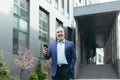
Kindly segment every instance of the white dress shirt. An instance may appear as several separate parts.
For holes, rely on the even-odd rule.
[[[68,64],[65,56],[65,39],[63,42],[59,42],[58,40],[57,47],[57,64]]]

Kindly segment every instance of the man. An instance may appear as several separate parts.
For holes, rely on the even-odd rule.
[[[43,53],[44,53],[44,57],[47,59],[50,59],[51,57],[52,61],[50,72],[50,76],[52,76],[52,80],[70,80],[70,77],[74,70],[74,65],[76,61],[76,54],[73,42],[69,41],[64,39],[64,29],[62,27],[58,27],[56,30],[56,34],[57,42],[50,44],[49,48],[44,48]]]

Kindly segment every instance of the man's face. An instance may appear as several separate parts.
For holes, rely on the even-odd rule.
[[[56,34],[57,40],[62,41],[63,41],[64,37],[64,30],[61,28],[60,28],[56,30]]]

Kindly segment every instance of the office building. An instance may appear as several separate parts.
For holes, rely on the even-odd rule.
[[[56,26],[57,28],[58,26],[65,27],[74,27],[73,8],[73,0],[2,0],[0,3],[0,49],[1,51],[2,49],[4,58],[3,58],[6,63],[6,65],[10,67],[10,68],[14,67],[13,62],[13,57],[17,55],[18,55],[18,50],[21,50],[24,54],[25,49],[30,49],[31,53],[33,53],[38,57],[43,57],[42,49],[44,44],[48,44],[56,40],[55,33]],[[14,71],[11,72],[14,73]]]

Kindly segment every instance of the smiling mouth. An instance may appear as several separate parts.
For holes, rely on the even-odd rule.
[[[61,38],[64,36],[60,35],[56,37]]]

